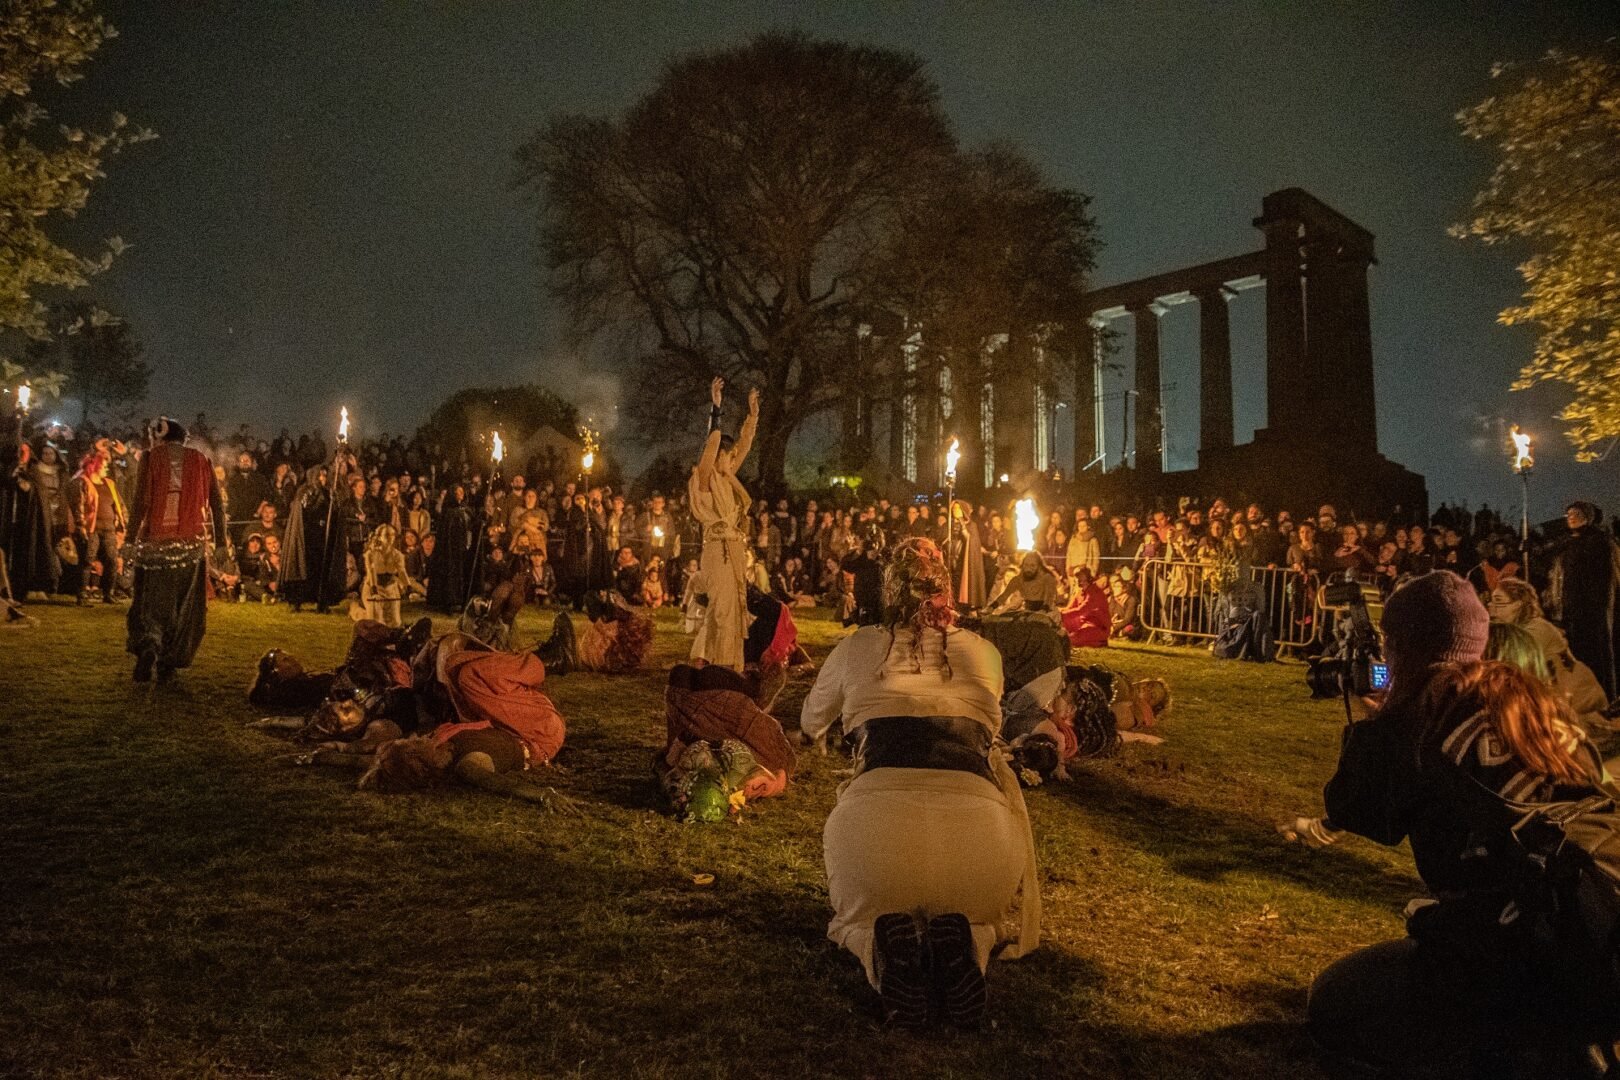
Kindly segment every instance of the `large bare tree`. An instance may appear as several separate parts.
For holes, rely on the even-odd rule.
[[[632,403],[650,431],[674,433],[699,415],[702,390],[714,374],[763,390],[759,444],[759,474],[769,488],[782,484],[787,443],[810,418],[840,405],[852,388],[874,390],[872,356],[850,346],[858,327],[889,317],[938,328],[934,355],[1009,328],[1035,307],[1051,322],[1054,296],[1067,295],[1090,259],[1090,229],[1082,198],[1041,185],[1038,171],[1005,147],[970,156],[959,151],[923,62],[911,54],[771,33],[743,45],[675,60],[651,92],[618,118],[555,117],[519,152],[520,182],[540,194],[551,288],[566,303],[578,341],[618,332],[640,362],[649,390]],[[1050,275],[1049,255],[1066,264]]]

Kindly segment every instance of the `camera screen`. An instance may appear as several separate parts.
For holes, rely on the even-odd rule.
[[[1389,668],[1386,662],[1373,661],[1370,665],[1370,680],[1371,688],[1375,691],[1386,689],[1389,683]]]

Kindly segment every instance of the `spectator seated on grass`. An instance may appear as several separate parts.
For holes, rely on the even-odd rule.
[[[833,915],[827,936],[858,957],[892,1024],[910,1028],[925,1026],[936,1003],[947,1024],[976,1027],[985,1013],[987,963],[998,945],[1009,958],[1024,955],[1038,945],[1040,907],[1033,841],[1021,790],[1003,754],[991,748],[1001,729],[1001,658],[989,641],[957,626],[943,559],[932,541],[913,538],[899,545],[885,572],[883,625],[859,628],[833,648],[803,706],[800,729],[810,741],[823,745],[828,731],[839,719],[855,748],[855,775],[842,789],[824,828],[824,851]]]
[[[1492,619],[1521,627],[1535,640],[1547,664],[1555,690],[1569,705],[1588,730],[1608,730],[1611,726],[1605,718],[1610,702],[1592,669],[1574,657],[1563,632],[1545,617],[1535,589],[1521,579],[1503,576],[1485,599]]]
[[[796,755],[779,722],[755,703],[756,688],[747,678],[719,665],[692,666],[680,663],[671,670],[666,691],[666,746],[654,757],[654,773],[675,814],[687,821],[716,821],[741,810],[747,802],[782,794],[796,767]]]
[[[1009,745],[1021,780],[1028,786],[1050,779],[1067,780],[1066,763],[1079,759],[1106,756],[1114,752],[1121,741],[1160,743],[1163,739],[1146,731],[1170,708],[1170,692],[1163,678],[1133,679],[1101,665],[1068,665],[1048,672],[1004,697],[1002,737]]]
[[[1059,605],[1060,584],[1057,577],[1047,566],[1043,557],[1038,552],[1029,552],[1023,556],[1018,573],[1008,580],[986,606],[986,611],[995,612],[1028,611],[1036,612],[1055,611]]]
[[[1109,598],[1102,586],[1095,581],[1092,571],[1083,564],[1070,569],[1071,587],[1069,601],[1061,613],[1061,622],[1073,648],[1107,647],[1111,626]]]
[[[1488,615],[1473,590],[1459,576],[1442,570],[1416,578],[1390,596],[1382,621],[1391,685],[1371,717],[1348,726],[1337,771],[1325,789],[1326,817],[1297,820],[1285,833],[1315,847],[1334,841],[1342,829],[1391,846],[1409,838],[1419,875],[1432,896],[1407,905],[1407,938],[1369,946],[1338,961],[1316,978],[1308,1001],[1309,1028],[1330,1064],[1371,1076],[1441,1075],[1555,1077],[1598,1074],[1577,1069],[1589,1046],[1612,1043],[1618,1033],[1608,969],[1610,943],[1589,946],[1584,957],[1555,943],[1544,881],[1514,833],[1527,804],[1576,801],[1598,793],[1603,767],[1564,703],[1541,681],[1505,662],[1481,660],[1488,640]]]

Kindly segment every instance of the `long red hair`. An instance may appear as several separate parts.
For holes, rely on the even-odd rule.
[[[1438,717],[1460,707],[1472,710],[1483,709],[1502,744],[1532,773],[1560,782],[1577,785],[1592,783],[1593,777],[1574,754],[1576,723],[1567,705],[1544,684],[1511,665],[1497,660],[1445,666],[1437,671],[1424,696],[1425,712]]]

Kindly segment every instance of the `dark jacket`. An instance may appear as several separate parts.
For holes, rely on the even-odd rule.
[[[1549,780],[1529,777],[1519,765],[1489,741],[1488,717],[1480,701],[1433,691],[1407,699],[1345,729],[1338,769],[1323,791],[1328,824],[1392,847],[1409,838],[1418,874],[1435,897],[1506,889],[1514,872],[1513,841],[1508,831],[1518,816],[1491,793],[1504,789],[1518,801],[1534,803],[1584,797],[1591,789],[1570,790]],[[1585,752],[1595,782],[1599,766],[1588,745]]]

